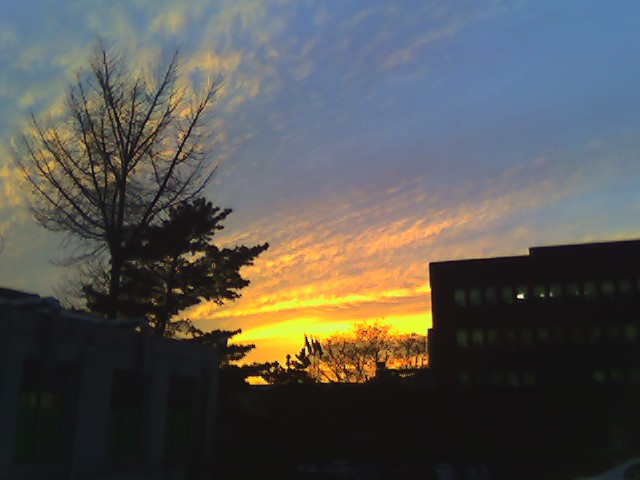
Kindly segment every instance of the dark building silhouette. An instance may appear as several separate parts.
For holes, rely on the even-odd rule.
[[[220,348],[153,336],[144,320],[106,320],[89,314],[63,309],[56,300],[0,287],[0,478],[39,479],[158,479],[213,478],[213,441]]]
[[[602,386],[640,384],[640,240],[529,248],[529,255],[496,258],[436,262],[429,264],[432,296],[433,327],[429,332],[430,366],[439,384],[462,387],[526,388],[534,386],[568,384]]]

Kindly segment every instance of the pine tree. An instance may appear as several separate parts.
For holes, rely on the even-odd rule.
[[[214,302],[219,305],[239,298],[241,289],[249,285],[249,281],[240,275],[241,267],[252,265],[255,258],[269,247],[267,243],[250,247],[242,245],[231,248],[219,248],[212,241],[216,232],[223,229],[222,222],[231,214],[231,209],[219,209],[201,197],[181,204],[169,210],[168,218],[159,224],[150,226],[140,235],[140,240],[132,246],[129,255],[130,260],[122,267],[122,293],[120,297],[118,310],[125,316],[139,317],[144,316],[148,319],[155,333],[162,336],[173,336],[177,327],[190,327],[189,321],[174,321],[178,313],[205,300]],[[83,287],[88,307],[96,313],[106,313],[112,310],[107,288],[94,279]]]

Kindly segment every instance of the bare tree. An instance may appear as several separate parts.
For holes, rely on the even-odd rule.
[[[378,369],[382,366],[397,369],[407,369],[422,368],[427,364],[426,345],[426,336],[417,334],[398,334],[393,332],[392,326],[377,320],[372,322],[362,322],[356,323],[351,331],[344,333],[335,333],[324,340],[319,349],[309,349],[312,361],[317,351],[318,369],[323,381],[345,383],[360,383],[369,381],[377,375]]]
[[[65,233],[79,249],[72,260],[105,257],[109,260],[108,291],[110,302],[109,318],[118,315],[122,269],[129,256],[130,249],[147,227],[162,220],[171,208],[198,195],[208,183],[215,170],[209,159],[211,133],[207,116],[219,87],[219,81],[210,82],[199,97],[179,85],[179,57],[177,52],[164,67],[155,67],[152,74],[132,68],[124,55],[98,41],[87,68],[79,72],[69,90],[64,115],[53,120],[31,115],[29,126],[19,135],[15,148],[15,157],[33,191],[31,207],[36,220],[46,229]]]

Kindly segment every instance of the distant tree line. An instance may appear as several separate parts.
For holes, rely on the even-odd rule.
[[[284,365],[274,362],[268,364],[268,368],[259,373],[267,383],[277,384],[322,382],[337,383],[363,383],[373,379],[380,368],[410,369],[426,367],[428,362],[426,343],[426,336],[417,334],[398,334],[393,332],[392,326],[377,320],[370,322],[358,322],[347,333],[336,333],[322,340],[304,335],[304,345],[296,355],[287,355]]]

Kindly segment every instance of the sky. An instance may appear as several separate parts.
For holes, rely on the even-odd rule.
[[[0,285],[51,296],[67,282],[72,269],[57,265],[64,254],[64,238],[38,227],[29,213],[23,185],[12,159],[12,141],[29,115],[59,111],[75,72],[85,64],[98,34],[125,50],[134,65],[150,65],[179,48],[186,78],[197,75],[223,79],[212,124],[218,143],[210,158],[219,168],[205,195],[217,205],[234,209],[217,241],[224,246],[269,242],[270,249],[242,274],[251,281],[239,300],[220,307],[204,303],[187,313],[201,328],[242,328],[240,340],[258,345],[248,360],[280,360],[302,348],[304,333],[322,338],[362,321],[381,320],[400,332],[426,333],[431,324],[428,264],[433,261],[526,253],[529,246],[640,237],[640,3],[634,0],[438,1],[337,0],[333,1],[285,0],[109,0],[0,0],[0,234],[4,238],[0,261]]]

